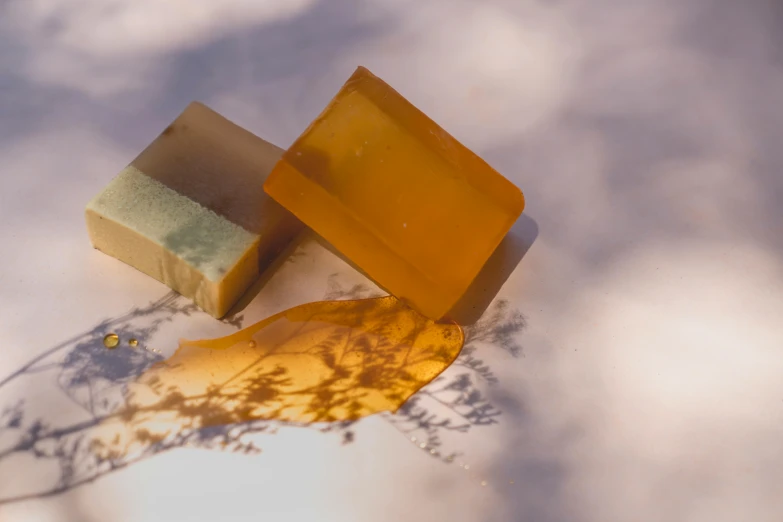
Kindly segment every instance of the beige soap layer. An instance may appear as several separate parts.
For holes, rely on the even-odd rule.
[[[88,232],[94,247],[140,270],[194,301],[200,307],[217,318],[224,316],[271,261],[299,231],[301,226],[297,220],[263,193],[263,182],[283,151],[242,129],[201,104],[194,103],[99,194],[87,205],[86,214]]]
[[[179,194],[133,167],[128,167],[110,183],[102,193],[88,204],[86,213],[88,230],[94,247],[129,264],[195,301],[202,309],[215,316],[222,316],[254,280],[258,275],[258,247],[260,238],[186,197]]]

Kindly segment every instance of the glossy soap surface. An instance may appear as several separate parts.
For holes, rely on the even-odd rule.
[[[324,111],[284,154],[264,184],[266,192],[328,241],[379,284],[426,316],[437,319],[443,316],[461,296],[523,210],[525,200],[520,190],[420,111],[388,85],[361,66],[346,83]]]

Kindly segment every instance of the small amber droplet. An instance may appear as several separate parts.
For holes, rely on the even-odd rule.
[[[138,340],[134,338],[132,338],[128,340],[128,344],[132,347],[134,347],[138,346]]]
[[[103,339],[103,343],[106,348],[111,349],[116,348],[119,344],[119,338],[117,334],[113,333],[108,333]]]
[[[410,440],[413,442],[416,442],[417,438],[414,436],[412,436]]]
[[[256,345],[256,341],[252,340],[251,339],[248,343],[249,347],[254,348]]]
[[[487,482],[485,481],[481,481],[481,485],[484,486],[488,485],[487,484]]]
[[[426,443],[422,442],[419,446],[423,449],[426,448]]]

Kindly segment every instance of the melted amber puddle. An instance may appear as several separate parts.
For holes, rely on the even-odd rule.
[[[181,341],[179,348],[171,358],[148,369],[129,389],[126,408],[105,421],[103,435],[95,446],[123,446],[127,449],[136,442],[155,442],[184,429],[195,429],[261,419],[308,423],[352,420],[383,411],[396,411],[413,394],[436,377],[456,359],[465,340],[461,327],[452,323],[437,323],[412,310],[392,296],[348,301],[313,302],[287,310],[231,335],[213,340]]]

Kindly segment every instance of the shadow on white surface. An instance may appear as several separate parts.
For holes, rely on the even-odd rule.
[[[192,100],[204,101],[243,125],[252,122],[262,137],[286,146],[319,111],[327,99],[312,99],[313,83],[343,76],[343,71],[330,71],[336,59],[360,45],[366,38],[379,36],[383,30],[371,17],[362,17],[361,3],[354,0],[322,1],[301,0],[282,3],[264,0],[251,3],[236,0],[225,2],[171,2],[164,7],[157,2],[87,1],[76,3],[57,1],[45,4],[11,1],[0,7],[0,64],[3,72],[0,105],[3,118],[0,140],[18,140],[52,126],[85,126],[96,130],[104,139],[138,152]],[[293,118],[288,129],[280,127],[279,122]]]
[[[130,385],[153,364],[163,359],[159,351],[151,347],[155,334],[162,324],[198,312],[193,304],[171,292],[159,300],[110,320],[103,321],[89,331],[69,339],[46,351],[0,381],[0,392],[8,385],[23,385],[32,378],[56,379],[60,393],[81,409],[81,420],[63,425],[35,413],[39,408],[30,403],[34,398],[22,399],[12,404],[0,405],[0,430],[3,434],[0,450],[0,469],[12,459],[26,459],[26,466],[55,472],[57,479],[46,487],[40,478],[35,485],[5,484],[0,506],[61,494],[144,460],[177,448],[188,447],[249,454],[261,451],[252,438],[260,434],[273,434],[284,424],[338,435],[344,444],[354,442],[353,421],[306,424],[275,421],[271,419],[237,422],[242,414],[219,406],[220,400],[199,406],[190,403],[180,390],[171,390],[158,401],[160,412],[148,411],[137,419],[128,394]],[[465,330],[465,345],[451,371],[439,377],[414,396],[396,414],[384,413],[383,418],[435,458],[451,464],[460,453],[450,450],[440,437],[444,433],[467,433],[472,429],[497,424],[503,414],[475,384],[478,379],[493,386],[498,381],[490,366],[477,356],[478,346],[499,348],[513,356],[519,355],[522,349],[515,338],[525,327],[524,317],[499,300],[483,318]],[[246,407],[261,408],[265,401],[276,401],[288,376],[273,372],[256,378],[254,388],[246,392]],[[377,292],[361,284],[342,289],[336,277],[331,277],[325,300],[354,300],[374,296]],[[156,414],[162,418],[170,411],[177,411],[177,429],[173,430],[164,423],[162,429],[154,430]],[[103,429],[108,421],[120,423],[129,436],[108,436]],[[108,350],[103,338],[112,332],[120,338],[120,345]],[[239,329],[242,325],[242,316],[236,316],[226,321]],[[133,346],[127,343],[134,338],[138,344]]]

